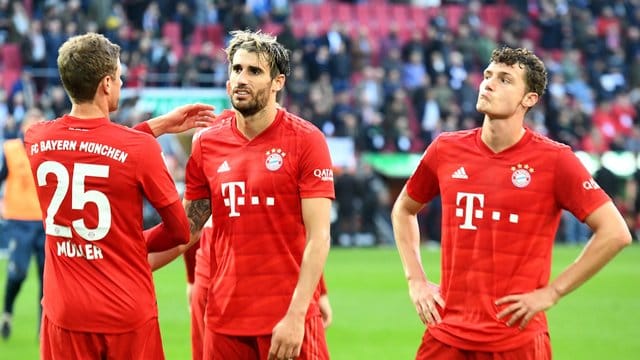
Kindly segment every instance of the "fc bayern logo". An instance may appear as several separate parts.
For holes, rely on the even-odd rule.
[[[280,149],[272,149],[266,152],[266,158],[265,165],[268,170],[272,171],[276,171],[282,167],[284,158],[287,155]]]
[[[523,188],[529,185],[531,181],[531,176],[528,170],[522,169],[518,169],[513,172],[512,177],[512,182],[515,186],[519,188]]]

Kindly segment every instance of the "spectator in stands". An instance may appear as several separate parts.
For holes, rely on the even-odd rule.
[[[62,22],[57,18],[46,19],[46,30],[44,33],[46,45],[46,61],[48,69],[57,69],[57,61],[58,49],[66,39],[62,32]],[[55,78],[49,78],[49,84],[59,84],[59,81],[56,76]]]
[[[46,41],[42,29],[42,21],[36,19],[30,22],[29,31],[22,39],[21,44],[21,53],[24,64],[26,66],[37,69],[45,69],[47,65],[46,62]],[[40,91],[45,90],[39,87]]]
[[[10,40],[11,30],[11,18],[10,14],[11,14],[10,4],[9,0],[0,0],[0,45]]]
[[[155,37],[161,35],[161,15],[159,6],[156,1],[151,1],[147,6],[144,12],[142,19],[142,30],[145,32],[150,34]]]
[[[180,24],[181,34],[181,39],[182,45],[187,46],[191,43],[191,39],[195,29],[196,25],[196,16],[188,3],[184,1],[179,1],[176,5],[175,13],[171,18],[171,20]]]

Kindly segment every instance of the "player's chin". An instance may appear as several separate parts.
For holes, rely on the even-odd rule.
[[[478,99],[476,105],[476,110],[478,110],[480,112],[491,112],[491,107],[492,109],[491,103],[486,99],[481,97],[481,98]]]

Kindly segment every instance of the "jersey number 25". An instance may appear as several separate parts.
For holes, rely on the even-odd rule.
[[[98,207],[98,223],[96,228],[87,228],[83,218],[73,220],[71,224],[76,233],[86,240],[91,241],[102,240],[108,233],[111,226],[111,209],[109,201],[105,194],[96,190],[85,190],[85,177],[96,177],[107,178],[109,174],[109,166],[79,163],[74,164],[72,179],[70,184],[69,173],[61,163],[54,161],[45,161],[37,167],[37,178],[38,186],[43,186],[47,184],[46,176],[51,173],[57,177],[57,185],[55,191],[48,207],[45,222],[46,234],[56,236],[68,238],[72,238],[71,227],[54,223],[54,218],[69,190],[71,184],[71,207],[75,210],[82,210],[87,203],[93,202]]]

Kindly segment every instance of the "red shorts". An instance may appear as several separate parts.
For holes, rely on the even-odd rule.
[[[257,336],[237,336],[215,333],[209,330],[205,334],[204,355],[204,359],[231,359],[254,360],[267,360],[271,343],[271,335]],[[322,319],[319,315],[308,319],[305,324],[305,332],[300,355],[297,359],[302,360],[328,360],[329,356]]]
[[[433,337],[426,331],[423,337],[420,347],[416,356],[416,360],[440,360],[438,359],[447,360],[550,360],[552,356],[550,341],[548,333],[542,333],[537,336],[530,342],[520,347],[510,350],[498,352],[486,352],[465,350],[453,347],[441,342]]]
[[[44,360],[107,359],[147,359],[160,360],[164,359],[160,330],[157,318],[152,319],[140,327],[130,332],[114,334],[94,333],[73,331],[62,328],[50,322],[47,317],[43,316],[40,345],[40,358]]]
[[[203,359],[204,332],[205,328],[204,323],[208,289],[196,280],[192,288],[190,308],[191,314],[191,333],[192,355],[193,360],[199,360]]]

